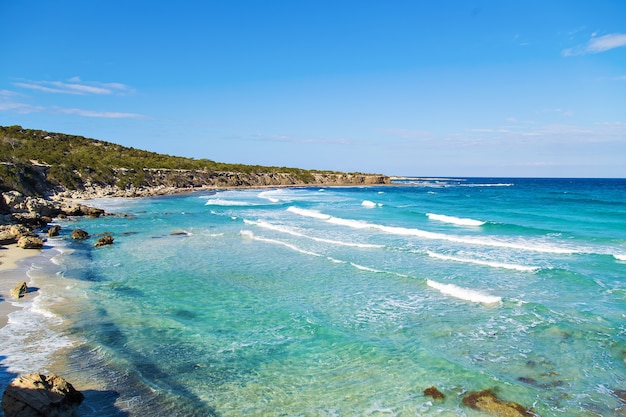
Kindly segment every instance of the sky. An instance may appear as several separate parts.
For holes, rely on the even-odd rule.
[[[626,177],[626,1],[516,0],[377,0],[178,0],[174,1],[120,0],[1,0],[0,5],[0,124],[79,135],[161,153],[232,163],[413,176],[545,177]]]

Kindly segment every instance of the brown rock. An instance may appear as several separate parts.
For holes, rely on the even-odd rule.
[[[57,225],[53,225],[48,229],[47,234],[50,237],[58,236],[61,229],[61,226]]]
[[[507,402],[499,400],[493,390],[489,389],[481,391],[468,393],[462,400],[462,404],[471,408],[484,412],[503,417],[532,417],[536,415],[528,409],[519,404],[512,402]]]
[[[81,229],[79,229],[77,228],[72,231],[71,237],[76,240],[83,240],[88,238],[89,237],[89,233]]]
[[[436,400],[445,398],[445,395],[439,391],[436,387],[433,386],[424,390],[424,395],[426,396],[430,396]]]
[[[16,299],[18,299],[22,297],[28,292],[28,288],[26,282],[19,282],[11,291],[11,295]]]
[[[114,238],[112,236],[108,235],[107,235],[103,237],[98,239],[98,240],[94,245],[94,247],[98,247],[112,244],[114,242]]]
[[[38,237],[34,236],[23,236],[17,241],[17,246],[22,248],[25,249],[40,249],[42,248],[44,243],[43,240]]]
[[[83,400],[84,396],[62,377],[55,375],[28,374],[14,379],[6,389],[2,398],[2,407],[6,416],[19,417],[70,417]]]

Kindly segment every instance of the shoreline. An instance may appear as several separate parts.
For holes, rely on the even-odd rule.
[[[0,246],[0,328],[4,327],[8,324],[9,314],[21,308],[14,303],[19,302],[11,296],[10,292],[19,282],[24,281],[28,283],[29,279],[27,275],[25,267],[21,265],[23,260],[29,258],[37,256],[41,254],[40,250],[18,248],[17,244],[6,245]],[[30,298],[27,293],[24,298]]]

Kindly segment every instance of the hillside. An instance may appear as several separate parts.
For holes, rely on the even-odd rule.
[[[384,176],[354,173],[349,174],[325,171],[312,171],[295,168],[257,166],[221,163],[206,159],[196,159],[165,155],[80,136],[27,129],[18,126],[0,127],[0,191],[16,190],[28,195],[49,196],[55,194],[77,191],[93,195],[146,195],[163,193],[173,189],[190,189],[202,187],[222,187],[324,184],[328,185],[377,184],[389,183],[389,178]]]

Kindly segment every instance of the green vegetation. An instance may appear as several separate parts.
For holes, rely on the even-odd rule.
[[[289,173],[306,183],[313,179],[313,173],[330,173],[282,167],[270,167],[220,163],[206,159],[196,159],[165,155],[78,136],[27,129],[18,126],[0,127],[0,190],[16,189],[29,194],[40,194],[45,191],[41,185],[42,181],[47,182],[48,187],[60,187],[70,189],[81,189],[88,183],[102,186],[107,185],[116,185],[121,188],[145,185],[145,169],[162,169],[191,170],[207,172],[268,173]]]

